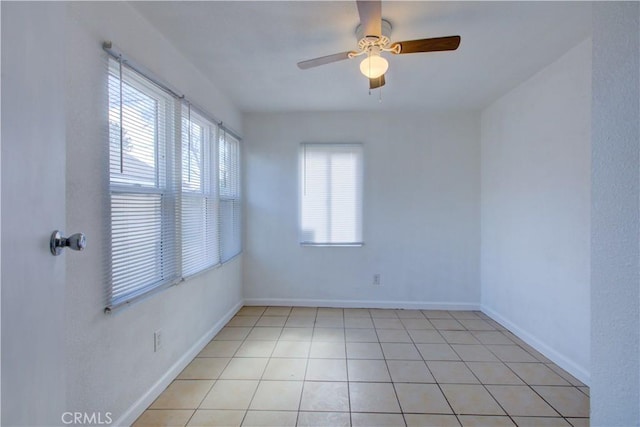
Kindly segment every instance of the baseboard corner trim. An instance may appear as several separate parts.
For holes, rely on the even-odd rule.
[[[114,426],[131,426],[136,420],[155,400],[193,359],[229,321],[243,306],[243,301],[240,300],[217,322],[180,357],[148,390],[113,423]]]
[[[543,341],[519,326],[488,306],[482,304],[481,311],[505,327],[519,338],[529,345],[580,381],[586,385],[590,385],[590,375],[587,369],[579,365],[569,358],[551,347]]]

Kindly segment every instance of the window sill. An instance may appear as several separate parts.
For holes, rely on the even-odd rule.
[[[304,242],[300,242],[300,246],[305,247],[360,247],[364,246],[364,242],[352,243],[316,243]]]

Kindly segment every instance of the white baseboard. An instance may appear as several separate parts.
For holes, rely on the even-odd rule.
[[[496,321],[500,323],[510,331],[566,371],[585,384],[590,384],[590,374],[585,368],[577,364],[569,358],[555,350],[544,342],[530,333],[520,327],[489,307],[483,305],[480,310]]]
[[[228,322],[240,309],[243,305],[242,300],[233,307],[207,332],[182,356],[169,368],[162,377],[127,410],[123,414],[120,418],[114,421],[113,426],[130,426],[155,400],[166,388],[195,357]]]
[[[480,310],[480,304],[470,303],[438,302],[404,301],[387,301],[365,300],[341,300],[301,299],[265,298],[245,298],[244,303],[248,306],[291,306],[314,307],[356,308],[373,308],[396,309],[444,310]]]

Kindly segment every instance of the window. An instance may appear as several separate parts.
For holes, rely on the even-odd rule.
[[[220,237],[221,257],[223,262],[229,260],[241,252],[240,204],[240,199],[239,160],[240,156],[239,149],[239,141],[226,132],[221,134],[219,142],[219,180],[220,202]]]
[[[173,166],[174,136],[174,98],[164,91],[117,61],[110,61],[108,81],[109,115],[109,136],[111,223],[111,304],[117,305],[125,300],[147,292],[156,287],[177,281],[178,269],[176,261],[176,236],[174,223],[176,204],[175,170]]]
[[[241,252],[239,150],[240,141],[186,101],[179,103],[179,96],[142,75],[120,60],[110,59],[108,69],[109,185],[111,206],[110,277],[107,311],[151,292],[179,282],[184,278],[229,260]]]
[[[331,246],[362,246],[362,144],[302,144],[300,154],[300,243],[304,245]]]
[[[186,276],[194,274],[219,263],[218,226],[218,211],[216,171],[216,148],[217,126],[197,113],[188,104],[183,106],[182,123],[182,191],[181,203],[182,239],[182,275]]]

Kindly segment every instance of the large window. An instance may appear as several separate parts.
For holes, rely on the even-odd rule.
[[[187,102],[179,101],[176,95],[115,59],[110,59],[108,78],[109,156],[111,218],[110,279],[108,309],[122,305],[150,292],[176,283],[184,278],[231,259],[241,251],[240,222],[239,140]]]
[[[358,144],[302,144],[300,154],[300,242],[304,245],[333,246],[362,246],[362,146]]]

